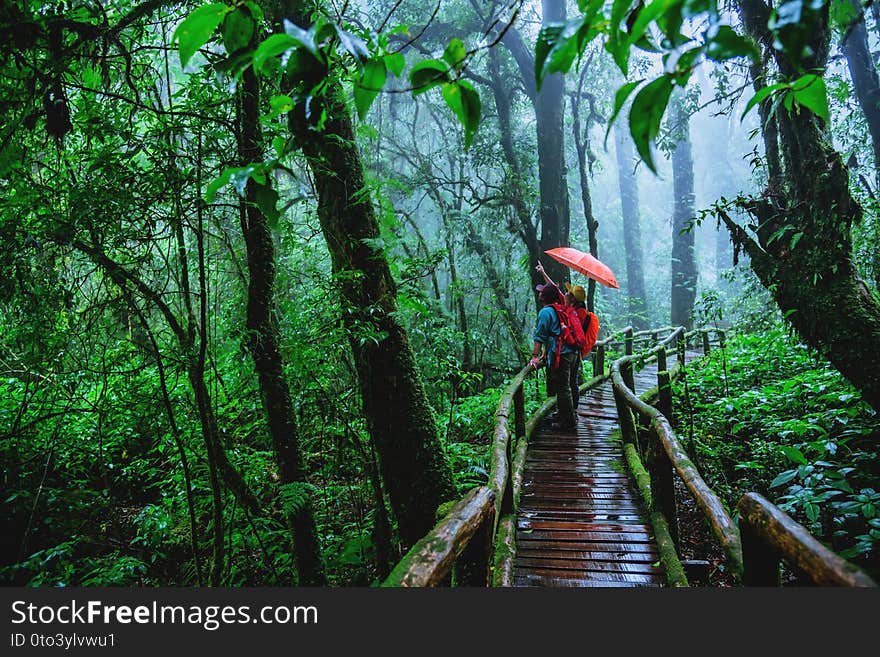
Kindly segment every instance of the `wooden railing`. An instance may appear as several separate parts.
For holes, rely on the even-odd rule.
[[[687,333],[681,328],[673,331],[654,348],[638,355],[627,354],[612,363],[611,376],[626,459],[650,513],[667,578],[671,586],[688,586],[687,578],[678,557],[679,540],[674,476],[678,475],[703,513],[725,553],[731,569],[745,585],[779,585],[779,561],[783,559],[818,585],[857,586],[876,586],[875,582],[859,569],[823,546],[801,525],[757,493],[747,493],[738,502],[739,524],[735,523],[718,497],[706,483],[684,450],[668,419],[672,416],[671,384],[683,369],[687,342],[697,342],[705,355],[712,350],[711,334],[715,333],[719,346],[724,347],[725,333],[718,329],[700,329]],[[654,361],[658,361],[657,386],[640,396],[635,393],[633,365]],[[674,341],[678,357],[675,367],[667,371],[667,346]],[[642,464],[642,455],[647,457],[647,470]]]
[[[675,508],[674,473],[680,476],[710,523],[735,572],[741,573],[746,585],[769,582],[769,562],[782,556],[812,573],[817,584],[876,585],[867,576],[817,543],[804,540],[805,529],[769,503],[744,515],[741,507],[741,527],[748,523],[741,542],[740,532],[716,495],[702,479],[669,424],[672,410],[671,384],[683,369],[686,343],[698,339],[704,354],[712,349],[710,335],[714,332],[723,347],[724,331],[702,328],[685,334],[683,327],[667,327],[636,332],[628,326],[594,345],[593,378],[581,386],[582,393],[612,378],[626,459],[647,504],[670,585],[687,586],[687,579],[677,556],[678,537]],[[528,365],[517,374],[502,394],[496,413],[495,429],[490,449],[491,466],[487,485],[472,489],[449,510],[443,519],[404,556],[382,586],[512,586],[515,553],[516,503],[520,494],[528,441],[541,420],[556,406],[553,397],[544,402],[530,418],[526,419],[524,383],[532,368]],[[658,360],[658,386],[639,397],[634,394],[634,370]],[[605,357],[611,347],[625,353],[605,372]],[[667,370],[668,347],[675,344],[678,362]],[[649,457],[646,471],[640,454],[646,447]],[[819,561],[836,574],[832,576],[814,564]],[[636,353],[636,344],[657,345]],[[656,400],[658,409],[648,403]]]
[[[458,585],[497,586],[512,586],[515,550],[516,502],[519,495],[529,437],[542,418],[555,407],[555,399],[549,399],[527,420],[525,410],[524,382],[533,368],[526,366],[515,376],[502,395],[495,415],[496,423],[490,450],[491,465],[487,485],[474,489],[461,499],[429,533],[414,545],[384,581],[382,586],[434,586],[449,583]],[[604,368],[604,357],[609,344],[626,345],[627,352],[632,353],[634,336],[631,329],[624,329],[595,344],[594,378],[582,385],[583,392],[604,382],[609,377]],[[469,545],[479,536],[474,546]],[[492,549],[483,550],[483,544]]]

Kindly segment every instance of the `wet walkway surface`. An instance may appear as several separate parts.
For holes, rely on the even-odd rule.
[[[534,433],[528,447],[517,519],[516,554],[514,569],[514,586],[613,587],[656,587],[664,585],[666,580],[646,509],[626,466],[619,438],[617,414],[610,381],[582,395],[577,411],[580,419],[575,433],[550,431],[550,420],[545,420]],[[656,384],[656,365],[652,363],[635,375],[638,395]]]

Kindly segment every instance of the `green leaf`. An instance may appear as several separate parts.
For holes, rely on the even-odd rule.
[[[227,14],[223,22],[222,33],[223,42],[227,53],[231,54],[246,47],[250,44],[252,38],[256,27],[254,21],[249,12],[241,8],[239,8]]]
[[[255,187],[254,199],[256,204],[266,218],[270,228],[275,229],[278,225],[278,221],[280,214],[277,208],[277,204],[279,197],[278,193],[275,189],[268,185],[259,185]]]
[[[788,459],[794,463],[800,465],[807,465],[808,462],[802,451],[792,446],[782,445],[779,448]]]
[[[830,4],[830,16],[831,22],[839,36],[843,36],[849,28],[850,23],[858,17],[859,12],[850,0],[833,0]]]
[[[172,36],[172,42],[177,42],[180,56],[181,66],[185,67],[195,52],[207,42],[228,13],[234,8],[220,2],[202,6],[193,11],[176,29]]]
[[[586,44],[592,37],[588,18],[584,17],[567,21],[563,23],[552,23],[546,25],[540,30],[535,50],[535,77],[538,90],[540,90],[546,75],[559,72],[566,72],[570,69],[575,57],[581,53]]]
[[[799,241],[803,237],[804,233],[803,231],[798,231],[792,238],[790,244],[790,249],[794,249]]]
[[[264,62],[270,58],[279,56],[288,50],[299,47],[301,42],[286,34],[273,34],[263,41],[257,48],[253,57],[253,67],[255,72],[260,73],[263,67]]]
[[[473,136],[477,129],[479,123],[481,111],[481,103],[479,95],[474,88],[472,84],[467,81],[446,82],[442,88],[442,94],[444,99],[465,129],[465,150],[469,149]]]
[[[649,24],[668,11],[672,6],[681,0],[655,0],[651,4],[635,10],[638,14],[632,24],[626,42],[627,49],[639,41],[640,41],[645,34]]]
[[[413,97],[419,95],[438,85],[448,81],[449,79],[448,67],[442,61],[436,60],[426,60],[415,65],[410,72],[410,85],[412,88]]]
[[[322,59],[317,47],[315,40],[315,30],[317,26],[312,26],[309,30],[305,30],[294,24],[286,18],[283,22],[284,29],[286,34],[295,40],[304,48],[319,60]]]
[[[605,136],[605,141],[606,147],[608,137],[615,121],[627,99],[631,94],[645,79],[640,79],[635,81],[624,84],[616,92],[612,114],[609,120]]]
[[[341,49],[353,55],[357,60],[362,62],[368,59],[370,55],[369,49],[363,39],[353,34],[342,29],[338,26],[335,26]]]
[[[760,51],[752,39],[738,34],[728,25],[712,25],[707,32],[707,44],[706,55],[711,59],[722,62],[736,57],[747,56],[754,62],[760,62],[761,58]]]
[[[354,99],[359,118],[363,120],[376,97],[387,81],[387,72],[385,63],[383,59],[370,59],[364,64],[360,79],[356,81],[354,89]]]
[[[230,167],[224,169],[220,176],[211,181],[206,187],[205,198],[206,203],[210,204],[214,202],[217,192],[224,186],[229,183],[232,173],[238,170],[237,168],[228,168]]]
[[[829,104],[827,94],[827,89],[823,78],[814,74],[806,74],[795,81],[792,85],[792,96],[795,102],[811,111],[817,116],[828,122],[830,118]]]
[[[287,146],[287,140],[280,136],[277,136],[272,139],[272,145],[273,149],[278,157],[279,158],[284,157]]]
[[[783,485],[795,479],[797,472],[796,470],[788,470],[781,473],[770,483],[770,488],[775,488]]]
[[[400,77],[405,67],[405,59],[403,54],[399,52],[392,53],[389,53],[383,56],[387,70],[397,77]]]
[[[651,152],[651,146],[659,133],[661,121],[669,100],[674,84],[674,77],[667,74],[656,79],[643,87],[636,96],[630,109],[629,120],[630,131],[637,149],[640,155],[652,172],[656,173]]]
[[[452,38],[445,49],[442,57],[445,62],[447,62],[452,69],[458,72],[462,69],[467,52],[464,44],[462,40],[458,38]]]
[[[748,113],[750,109],[767,98],[772,94],[784,89],[788,89],[791,85],[787,83],[776,83],[764,87],[757,91],[748,102],[743,112],[741,119]]]

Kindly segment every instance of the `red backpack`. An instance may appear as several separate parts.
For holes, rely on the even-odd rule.
[[[581,357],[586,357],[592,349],[596,342],[598,337],[599,327],[599,321],[597,316],[593,313],[588,311],[584,308],[581,308],[577,311],[582,323],[583,331],[585,335],[585,344],[581,352]]]
[[[568,346],[573,348],[579,355],[585,347],[587,343],[580,318],[578,316],[575,308],[559,304],[551,304],[557,315],[560,326],[559,346],[556,350],[556,362],[554,366],[558,367],[561,358],[562,346]]]

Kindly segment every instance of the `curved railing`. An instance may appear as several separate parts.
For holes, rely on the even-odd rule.
[[[669,583],[674,586],[688,586],[687,578],[677,555],[678,534],[674,475],[678,475],[702,512],[726,555],[731,569],[745,585],[779,585],[779,560],[783,559],[818,585],[855,586],[876,586],[875,582],[863,572],[822,545],[802,526],[777,507],[756,493],[747,493],[738,501],[739,523],[735,523],[719,498],[704,480],[688,456],[669,421],[672,416],[671,382],[675,380],[684,367],[686,343],[698,337],[705,355],[712,349],[710,334],[715,333],[723,349],[725,333],[718,329],[699,329],[686,333],[680,327],[651,350],[638,355],[625,355],[612,363],[611,376],[626,459],[649,510]],[[636,362],[640,366],[654,359],[658,360],[657,386],[640,396],[636,396],[632,369]],[[678,361],[672,370],[666,371],[666,346],[675,339]],[[647,470],[642,464],[642,454],[648,457]],[[656,397],[656,408],[647,402]]]
[[[677,556],[678,535],[675,520],[674,472],[680,476],[710,523],[734,570],[742,575],[743,584],[766,583],[767,562],[781,555],[794,564],[807,564],[810,572],[818,572],[810,564],[822,561],[832,573],[813,578],[821,584],[875,585],[871,579],[817,543],[802,540],[806,531],[772,504],[748,506],[749,514],[741,513],[739,529],[717,496],[703,480],[682,447],[667,418],[672,414],[671,384],[683,369],[686,341],[700,338],[704,354],[712,349],[710,334],[715,333],[723,347],[725,332],[710,327],[685,333],[684,327],[669,327],[636,332],[629,326],[596,343],[593,354],[593,378],[581,386],[582,393],[611,379],[619,416],[625,456],[648,507],[668,579],[673,586],[687,586],[687,580]],[[516,503],[519,497],[529,439],[541,420],[556,406],[554,397],[545,401],[530,418],[526,419],[524,383],[532,368],[526,365],[514,378],[500,397],[490,452],[490,471],[487,484],[470,490],[424,538],[411,548],[384,582],[382,586],[512,586],[515,553]],[[657,359],[659,384],[639,397],[634,392],[634,371]],[[624,355],[614,361],[609,371],[605,372],[605,357],[611,347],[622,348]],[[643,433],[651,456],[647,471],[642,464],[639,442]],[[674,366],[667,370],[667,348],[675,343],[678,357]],[[768,532],[763,529],[771,524],[786,528]],[[656,345],[636,353],[636,344]],[[658,408],[649,405],[655,399]],[[645,422],[637,425],[635,417]]]

